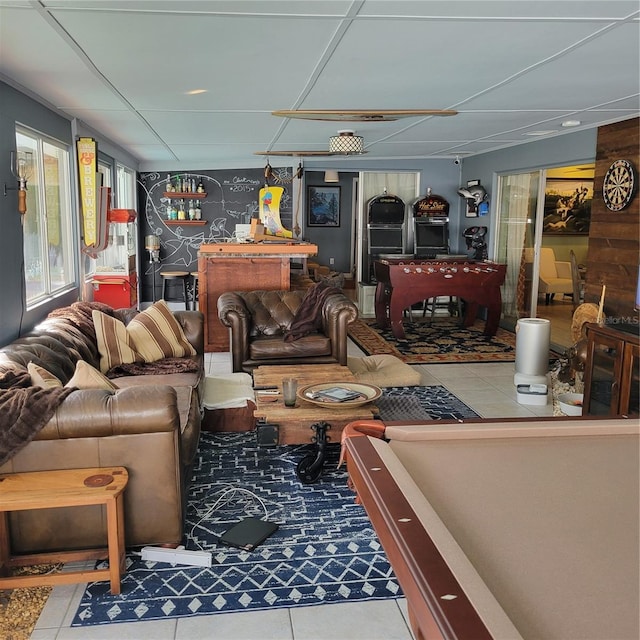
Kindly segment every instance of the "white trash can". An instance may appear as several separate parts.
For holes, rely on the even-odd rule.
[[[516,326],[516,350],[514,384],[546,384],[549,365],[550,335],[551,325],[550,320],[537,318],[524,318],[518,320]]]

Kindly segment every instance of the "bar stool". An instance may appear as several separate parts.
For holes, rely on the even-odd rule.
[[[462,312],[462,302],[460,297],[453,296],[449,296],[449,301],[447,306],[450,316],[453,316],[453,306],[457,306],[457,314],[462,327],[464,320]],[[431,298],[424,300],[422,317],[424,318],[428,310],[430,310],[430,317],[429,326],[431,326],[433,321],[437,305],[437,298]]]
[[[192,310],[197,310],[199,307],[198,303],[199,297],[199,273],[196,271],[190,273],[191,279],[191,290]]]
[[[163,280],[162,299],[168,302],[168,287],[169,283],[179,280],[182,280],[183,299],[185,306],[185,310],[189,310],[189,301],[187,288],[188,284],[189,272],[185,271],[161,271],[160,274]]]

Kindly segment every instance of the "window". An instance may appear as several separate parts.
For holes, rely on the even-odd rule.
[[[24,260],[27,308],[31,307],[45,299],[70,288],[75,282],[75,267],[73,246],[69,155],[66,145],[25,128],[16,127],[16,142],[18,151],[27,151],[33,154],[33,174],[28,184],[27,195],[27,212],[23,219]]]
[[[121,164],[117,164],[117,189],[116,193],[117,199],[117,207],[127,209],[136,209],[136,195],[135,172]]]

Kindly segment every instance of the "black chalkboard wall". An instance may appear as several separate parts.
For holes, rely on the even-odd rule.
[[[197,254],[201,243],[225,241],[232,238],[237,224],[249,224],[252,218],[257,218],[259,209],[259,191],[265,184],[264,169],[250,169],[198,171],[174,171],[139,173],[138,178],[140,213],[139,225],[141,260],[141,302],[148,302],[161,297],[162,278],[158,275],[161,270],[197,271]],[[198,201],[201,207],[204,225],[178,224],[167,224],[167,207],[177,202],[165,196],[168,175],[174,184],[179,178],[194,179],[196,184],[202,182],[207,197]],[[291,192],[292,172],[290,168],[273,168],[276,180],[270,179],[269,186],[282,186],[284,190],[280,205],[280,218],[285,228],[291,229],[293,216]],[[152,233],[160,237],[160,262],[152,265],[143,239]],[[152,294],[155,270],[155,298]],[[189,200],[188,194],[184,199],[187,205]]]

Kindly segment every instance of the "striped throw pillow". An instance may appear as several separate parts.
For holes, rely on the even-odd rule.
[[[141,354],[145,362],[151,362],[168,357],[182,357],[196,355],[196,351],[187,339],[179,323],[164,300],[160,300],[133,318],[127,326],[127,331],[133,342],[137,351]]]
[[[100,356],[100,371],[105,373],[115,366],[143,361],[143,357],[138,353],[124,324],[119,320],[94,309],[92,315],[97,341],[97,345]]]
[[[151,362],[170,357],[182,357],[196,355],[196,351],[186,338],[180,325],[164,300],[160,300],[134,317],[126,326],[119,320],[95,310],[92,313],[98,341],[98,348],[100,355],[100,368],[103,373],[118,365],[136,362]]]

